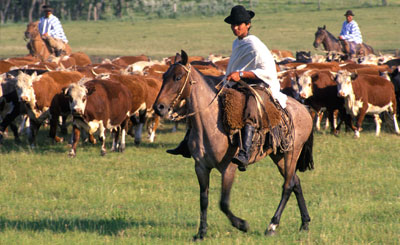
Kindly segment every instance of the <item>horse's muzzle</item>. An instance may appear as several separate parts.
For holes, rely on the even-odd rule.
[[[319,44],[320,43],[314,42],[313,44],[314,48],[318,48]]]
[[[159,104],[155,104],[154,103],[153,108],[156,114],[162,117],[166,115],[167,115],[168,111],[169,111],[169,107],[162,103],[157,103]]]

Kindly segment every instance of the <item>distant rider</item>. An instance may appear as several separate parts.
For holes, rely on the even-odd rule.
[[[40,33],[42,37],[47,43],[51,47],[51,52],[58,56],[59,56],[63,53],[67,53],[66,47],[68,42],[61,23],[57,17],[52,14],[53,10],[49,5],[43,5],[42,9],[44,14],[44,16],[40,18],[38,27]]]
[[[350,53],[352,55],[356,54],[357,46],[363,43],[361,32],[358,25],[354,19],[353,21],[353,16],[354,16],[353,12],[351,10],[347,10],[347,11],[344,16],[346,16],[346,21],[343,23],[341,32],[340,33],[339,39],[347,41],[349,45]]]

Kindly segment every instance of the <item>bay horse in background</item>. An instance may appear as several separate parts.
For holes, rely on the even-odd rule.
[[[182,101],[186,101],[186,114],[180,116],[187,116],[190,127],[190,133],[188,143],[191,154],[195,161],[195,170],[200,187],[200,225],[197,234],[193,237],[194,241],[203,239],[207,232],[207,213],[210,175],[211,170],[215,168],[221,173],[222,181],[220,208],[228,218],[233,226],[242,231],[247,232],[249,228],[247,221],[235,216],[230,209],[230,193],[234,180],[237,165],[231,162],[238,150],[238,145],[229,143],[228,134],[223,127],[221,100],[215,87],[215,81],[209,77],[204,76],[196,69],[189,64],[187,55],[183,50],[181,55],[177,54],[176,62],[170,66],[163,76],[163,84],[153,107],[158,115],[171,117],[176,114]],[[299,230],[308,230],[310,219],[302,191],[299,178],[296,174],[296,170],[304,171],[313,168],[312,151],[313,134],[312,129],[313,125],[310,114],[304,106],[292,98],[288,96],[287,109],[293,120],[294,128],[294,140],[292,150],[285,152],[278,150],[276,154],[269,150],[265,150],[251,164],[269,155],[278,168],[284,179],[281,201],[270,223],[265,232],[266,235],[274,235],[279,224],[282,213],[293,191],[295,194],[300,211],[302,223]]]
[[[322,44],[325,50],[329,52],[334,51],[332,52],[343,53],[348,57],[351,57],[350,52],[350,48],[347,42],[348,41],[343,40],[343,42],[339,40],[332,34],[328,31],[327,32],[326,27],[325,25],[322,27],[318,27],[317,31],[315,34],[315,39],[312,45],[316,48],[318,48],[320,44]],[[370,54],[374,54],[374,51],[372,47],[364,43],[357,45],[356,50],[356,56],[364,56]]]
[[[25,32],[25,40],[28,39],[27,47],[29,51],[31,56],[38,58],[42,61],[47,61],[50,56],[51,55],[56,56],[54,52],[52,52],[52,49],[46,41],[42,39],[38,27],[39,21],[35,21],[37,22],[32,22],[28,23],[27,28]],[[70,44],[65,44],[66,45],[65,49],[68,56],[71,52],[71,49],[69,45]]]

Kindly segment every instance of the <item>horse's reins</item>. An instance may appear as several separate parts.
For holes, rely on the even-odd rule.
[[[197,82],[194,81],[189,79],[191,74],[191,67],[190,63],[188,67],[185,66],[185,65],[178,63],[176,63],[183,67],[187,74],[185,81],[174,100],[172,102],[170,106],[173,109],[176,103],[178,102],[182,95],[184,90],[185,89],[188,82],[189,81],[190,85],[191,85]],[[180,120],[194,115],[198,113],[207,109],[216,99],[219,95],[223,89],[224,85],[223,85],[208,106],[203,109],[197,111],[191,112],[193,113],[188,113],[182,116],[177,116],[172,118],[172,120]]]

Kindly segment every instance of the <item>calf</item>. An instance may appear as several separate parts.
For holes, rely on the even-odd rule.
[[[396,117],[396,98],[393,84],[389,81],[379,76],[369,75],[359,75],[346,71],[339,71],[335,79],[338,85],[338,95],[345,99],[345,106],[348,113],[357,118],[355,134],[356,139],[360,137],[361,125],[366,114],[372,114],[374,117],[376,125],[376,136],[379,136],[381,127],[381,121],[379,117],[379,114],[385,111],[389,112],[393,118],[395,131],[399,135],[399,129]]]
[[[106,154],[105,141],[105,130],[109,128],[114,134],[112,151],[118,150],[122,152],[125,148],[125,143],[126,127],[132,108],[132,95],[126,86],[122,84],[108,80],[92,80],[82,84],[78,84],[74,83],[69,85],[64,91],[69,100],[70,109],[74,118],[73,135],[73,144],[68,156],[72,157],[76,156],[76,150],[80,135],[80,130],[83,129],[92,134],[100,129],[100,140],[102,141],[101,152],[102,157]],[[119,132],[121,132],[121,139],[119,142]]]

